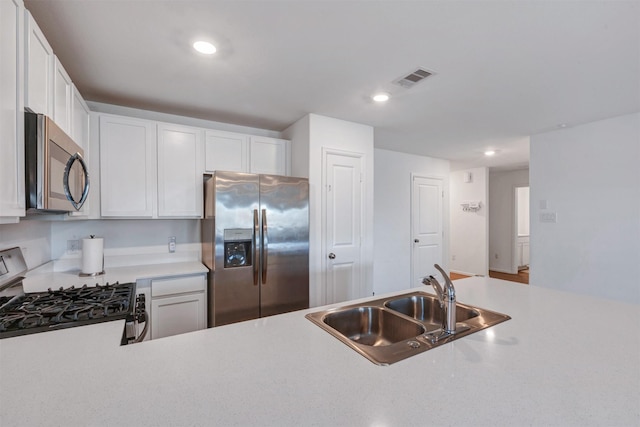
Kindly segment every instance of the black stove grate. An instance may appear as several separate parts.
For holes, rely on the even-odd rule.
[[[46,292],[27,293],[17,298],[0,308],[0,339],[15,336],[41,332],[114,320],[124,319],[134,311],[135,291],[135,283],[116,284],[97,285],[93,287],[83,286],[79,288],[73,287],[55,290],[50,289]]]

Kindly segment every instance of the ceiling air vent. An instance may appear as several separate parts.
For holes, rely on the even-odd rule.
[[[398,85],[404,88],[410,88],[416,84],[420,82],[426,78],[434,74],[433,72],[427,70],[422,68],[418,68],[407,75],[400,78],[393,82],[393,83]]]

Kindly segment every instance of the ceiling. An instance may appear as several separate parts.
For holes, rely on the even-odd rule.
[[[640,111],[640,1],[304,1],[208,1],[24,0],[81,93],[88,100],[279,131],[310,112],[374,126],[375,147],[452,160],[452,169],[481,166],[517,169],[528,165],[530,135],[614,116]],[[420,66],[436,73],[408,90],[391,83]],[[196,53],[190,46],[198,37],[214,41],[219,51],[210,57]],[[386,91],[393,97],[384,105],[375,104],[369,97],[376,91]],[[499,151],[491,158],[484,158],[483,151],[490,148]]]

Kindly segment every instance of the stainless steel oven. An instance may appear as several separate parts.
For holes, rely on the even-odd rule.
[[[51,212],[71,212],[80,210],[89,195],[89,174],[83,157],[85,152],[63,131],[47,116],[26,111],[25,116],[25,139],[26,205],[28,213]]]

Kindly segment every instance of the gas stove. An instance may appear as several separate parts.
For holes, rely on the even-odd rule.
[[[40,292],[24,293],[22,284],[23,276],[28,270],[20,248],[12,248],[0,251],[0,339],[109,321],[126,319],[121,344],[140,342],[145,338],[149,325],[144,294],[136,296],[136,283],[117,283],[91,286],[85,285],[78,287],[73,286]],[[138,326],[143,323],[144,327],[140,333]]]
[[[135,283],[112,284],[89,286],[63,288],[41,292],[27,293],[15,296],[0,307],[0,339],[10,337],[114,320],[125,319],[135,311]]]

